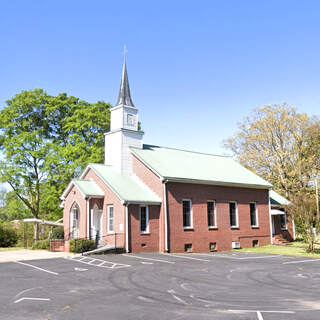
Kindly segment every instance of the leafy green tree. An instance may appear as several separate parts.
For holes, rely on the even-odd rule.
[[[49,95],[41,89],[24,91],[14,96],[0,112],[0,148],[5,159],[0,163],[0,181],[8,183],[22,203],[35,218],[61,217],[61,210],[59,206],[59,197],[71,178],[75,177],[89,162],[103,162],[104,133],[109,130],[110,118],[110,105],[104,102],[89,103],[63,93],[56,96]],[[35,228],[35,239],[38,239],[38,230]]]
[[[264,178],[273,184],[275,189],[293,201],[298,192],[310,190],[310,182],[320,171],[320,157],[318,156],[320,151],[320,145],[319,132],[320,124],[317,118],[310,118],[308,115],[299,113],[292,107],[285,103],[280,105],[271,105],[260,108],[256,108],[251,115],[245,118],[238,126],[239,129],[235,136],[224,141],[224,146],[232,151],[240,163]],[[316,144],[315,136],[319,136]]]

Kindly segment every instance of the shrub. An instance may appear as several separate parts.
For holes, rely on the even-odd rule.
[[[80,253],[93,250],[96,248],[96,244],[95,240],[79,239],[72,239],[70,242],[70,251],[76,253]]]
[[[64,239],[64,228],[62,227],[56,227],[52,230],[52,234],[51,238],[54,239]]]
[[[5,227],[0,225],[0,247],[11,247],[16,245],[18,240],[18,238],[17,231],[13,229],[9,228],[5,228]]]
[[[39,240],[33,244],[32,248],[33,250],[38,249],[49,250],[50,248],[50,243],[48,239],[46,240]]]

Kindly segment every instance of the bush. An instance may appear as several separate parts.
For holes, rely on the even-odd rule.
[[[11,247],[16,245],[18,240],[18,238],[17,231],[13,229],[9,228],[5,228],[4,226],[0,226],[0,247]]]
[[[46,240],[39,240],[33,244],[32,249],[34,250],[38,249],[49,250],[50,248],[50,243],[48,239]]]
[[[54,239],[64,239],[64,228],[62,227],[56,227],[52,230],[52,234],[51,238]]]
[[[95,240],[79,239],[72,239],[70,242],[70,251],[76,253],[80,253],[93,250],[96,248],[96,244]]]

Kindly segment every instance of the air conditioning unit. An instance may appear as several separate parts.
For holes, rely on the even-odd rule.
[[[240,246],[240,242],[232,242],[232,249],[240,249],[241,247]]]

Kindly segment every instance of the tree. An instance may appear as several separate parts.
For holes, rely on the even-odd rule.
[[[15,192],[13,191],[6,191],[5,189],[5,194],[3,203],[4,203],[2,208],[1,213],[0,219],[4,221],[20,220],[26,218],[30,217],[30,213],[27,209],[26,207],[17,196]]]
[[[308,245],[307,252],[314,253],[314,245],[317,239],[316,236],[317,231],[319,231],[319,217],[316,211],[316,204],[313,197],[308,194],[299,194],[295,199],[294,205],[289,208],[291,214],[295,217],[295,221],[297,225],[297,230],[302,237],[304,241]]]
[[[64,93],[57,96],[51,96],[41,89],[36,89],[27,91],[23,91],[12,98],[0,112],[0,149],[3,153],[4,159],[0,164],[0,181],[8,183],[22,203],[35,218],[47,216],[61,216],[61,209],[59,209],[59,197],[68,182],[86,166],[88,162],[103,162],[103,156],[104,132],[109,130],[110,117],[109,104],[103,102],[89,103]],[[38,231],[36,227],[35,232],[35,239],[38,239]]]
[[[305,114],[298,113],[294,108],[285,103],[278,105],[271,105],[260,108],[256,108],[250,116],[245,118],[243,122],[239,123],[239,130],[235,136],[224,141],[224,146],[233,151],[240,163],[264,178],[273,184],[275,189],[291,200],[301,191],[310,190],[310,182],[316,174],[320,172],[320,156],[319,158],[320,147],[319,131],[320,125],[318,119],[314,117],[310,118]],[[317,135],[318,141],[314,140]]]

